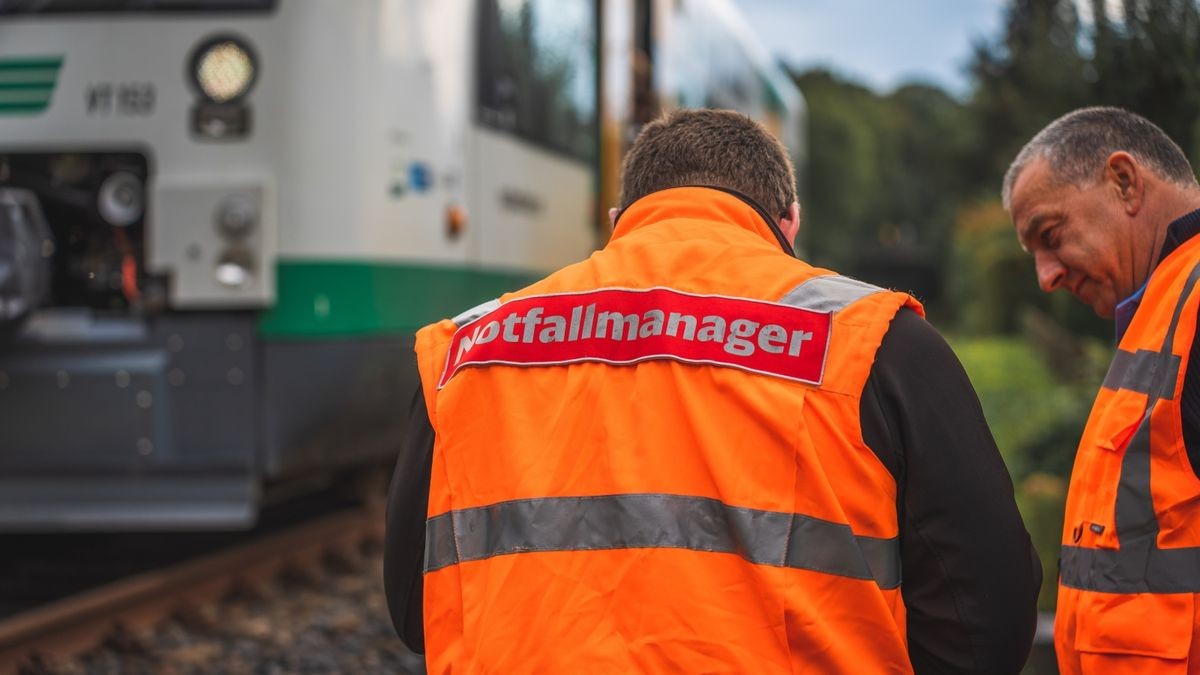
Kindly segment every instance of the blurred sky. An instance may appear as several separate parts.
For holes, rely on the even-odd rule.
[[[770,50],[789,63],[802,68],[825,65],[883,93],[906,81],[915,79],[939,85],[956,95],[965,95],[968,85],[965,69],[976,41],[995,39],[1002,24],[1005,0],[733,0],[746,17],[752,29]]]

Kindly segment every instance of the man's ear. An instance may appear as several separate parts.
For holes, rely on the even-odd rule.
[[[615,228],[616,220],[620,213],[619,209],[615,207],[608,209],[608,214],[610,222],[610,231]]]
[[[789,207],[787,215],[780,218],[778,225],[782,234],[788,242],[794,245],[795,239],[800,229],[801,217],[801,213],[800,206],[798,201],[794,201]]]
[[[1118,151],[1111,154],[1106,161],[1104,178],[1113,189],[1118,198],[1122,203],[1127,214],[1131,216],[1136,215],[1142,207],[1145,187],[1145,173],[1143,168],[1133,156],[1124,151]]]

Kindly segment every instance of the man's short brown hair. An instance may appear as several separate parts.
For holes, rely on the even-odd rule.
[[[695,185],[725,188],[744,194],[774,216],[786,216],[792,202],[797,201],[794,170],[784,146],[763,127],[749,117],[735,111],[682,109],[670,112],[645,126],[629,151],[623,165],[620,205],[622,210],[645,195],[668,188]]]

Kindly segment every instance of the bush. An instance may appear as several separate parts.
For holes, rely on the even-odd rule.
[[[1103,371],[1112,353],[1100,342],[1085,338],[1071,340],[1079,365],[1064,368],[1061,355],[1052,369],[1047,337],[956,337],[949,339],[977,391],[984,413],[1015,485],[1017,504],[1042,561],[1044,580],[1038,608],[1051,611],[1055,603],[1057,570],[1068,480],[1076,449]],[[1027,319],[1025,325],[1037,325]]]

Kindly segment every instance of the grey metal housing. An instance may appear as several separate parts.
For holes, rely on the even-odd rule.
[[[152,319],[108,318],[86,310],[43,310],[26,321],[0,354],[0,530],[242,528],[254,523],[264,491],[290,481],[333,481],[345,467],[395,458],[405,421],[403,413],[415,382],[411,338],[347,342],[268,342],[255,335],[255,312],[170,314]]]

